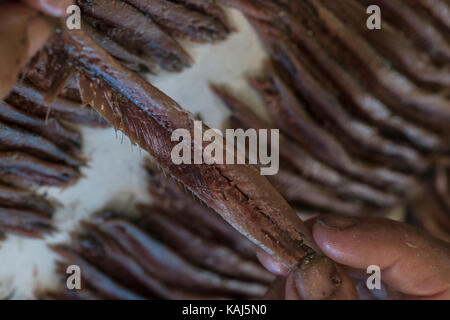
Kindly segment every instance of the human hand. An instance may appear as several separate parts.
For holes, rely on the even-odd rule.
[[[40,49],[45,43],[52,33],[52,28],[49,19],[41,13],[54,16],[64,16],[67,7],[72,3],[72,0],[32,0],[14,1],[0,1],[0,99],[4,98],[16,82],[19,74],[22,69],[26,64]]]
[[[408,225],[386,219],[370,218],[346,218],[333,215],[326,215],[308,222],[312,229],[314,239],[325,255],[346,267],[349,275],[353,280],[361,299],[450,299],[450,245],[434,238]],[[275,299],[283,298],[290,299],[302,299],[296,288],[296,280],[295,276],[261,250],[258,256],[263,265],[270,271],[280,276],[268,294],[268,298]],[[381,290],[369,290],[366,285],[366,279],[371,275],[366,273],[367,268],[372,265],[380,266],[381,272],[381,278],[383,285]]]

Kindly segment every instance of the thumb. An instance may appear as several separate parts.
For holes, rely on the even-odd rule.
[[[382,271],[382,280],[391,287],[407,295],[432,298],[450,298],[450,248],[448,244],[433,238],[408,225],[385,219],[373,218],[350,218],[332,215],[320,217],[313,227],[313,235],[317,243],[324,253],[332,259],[341,264],[354,268],[366,270],[370,265],[378,265]]]

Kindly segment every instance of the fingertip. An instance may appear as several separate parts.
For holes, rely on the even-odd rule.
[[[342,267],[338,265],[328,258],[322,255],[314,254],[305,258],[299,266],[290,275],[286,287],[286,297],[308,300],[350,300],[357,299],[357,294],[352,282]]]
[[[289,272],[290,271],[279,262],[274,259],[274,258],[264,251],[258,248],[257,253],[257,257],[262,265],[269,271],[279,276],[287,276]]]
[[[342,253],[342,246],[351,245],[348,241],[348,232],[343,232],[349,229],[357,223],[357,219],[333,215],[328,215],[318,218],[315,222],[312,228],[313,237],[319,247],[326,255],[340,263],[344,263],[341,259]]]

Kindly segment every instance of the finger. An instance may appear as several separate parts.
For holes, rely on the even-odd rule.
[[[286,278],[284,277],[277,277],[269,288],[266,294],[264,295],[263,300],[284,300],[285,298],[285,286]]]
[[[358,296],[351,279],[349,278],[344,270],[325,257],[319,254],[314,254],[304,259],[294,272],[289,273],[289,270],[274,259],[268,254],[262,250],[257,250],[257,256],[264,267],[271,272],[281,276],[289,275],[286,284],[286,299],[293,300],[303,299],[307,300],[338,299],[357,299]],[[317,216],[304,222],[310,231],[317,220]]]
[[[317,243],[324,253],[337,262],[354,268],[366,270],[368,266],[375,265],[379,266],[382,271],[382,280],[391,287],[407,295],[422,296],[444,296],[449,293],[450,281],[450,250],[447,244],[430,237],[407,225],[385,219],[369,218],[364,219],[346,218],[333,215],[328,215],[320,218],[313,228],[313,234]]]
[[[16,82],[20,72],[25,65],[37,52],[45,43],[51,34],[51,26],[47,19],[32,9],[20,4],[7,3],[0,6],[0,98],[4,98]]]
[[[351,268],[352,267],[343,266],[347,274],[352,280],[358,293],[359,298],[363,300],[371,299],[386,300],[396,300],[403,299],[404,295],[393,289],[386,284],[381,281],[381,288],[376,290],[372,290],[368,288],[367,282],[369,275],[366,270]]]
[[[323,282],[324,278],[318,275],[315,277],[307,276],[303,273],[294,272],[289,275],[286,281],[285,296],[287,300],[322,300],[326,299],[343,300],[354,300],[360,298],[359,293],[356,289],[353,282],[341,269],[339,272],[339,284],[331,290],[329,288],[328,282]],[[321,295],[311,294],[321,292]]]
[[[280,263],[274,259],[267,253],[261,249],[257,249],[257,256],[261,264],[269,271],[277,275],[282,276],[287,276],[289,272],[289,270]]]
[[[301,265],[288,276],[288,280],[286,284],[286,299],[316,300],[344,300],[357,299],[358,296],[352,281],[348,276],[343,268],[321,254],[314,253],[302,260]]]
[[[295,285],[295,281],[293,277],[291,275],[287,277],[285,287],[285,299],[288,300],[302,300],[301,293],[300,294],[297,290],[297,286]]]
[[[280,263],[271,257],[271,256],[261,249],[257,249],[257,256],[261,264],[269,271],[277,275],[282,276],[287,276],[289,272],[289,270]],[[316,221],[316,217],[314,217],[304,222],[309,230],[313,230],[312,229],[313,226]]]
[[[31,7],[39,10],[49,15],[55,16],[59,16],[60,17],[66,15],[66,12],[67,8],[74,2],[71,0],[21,0],[27,4]]]

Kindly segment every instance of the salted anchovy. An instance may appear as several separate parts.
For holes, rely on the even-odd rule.
[[[29,237],[37,238],[42,237],[42,234],[50,233],[54,230],[51,224],[51,216],[39,212],[35,212],[28,210],[11,209],[7,208],[0,207],[0,230],[4,232],[13,233]]]
[[[20,84],[28,81],[36,87],[40,89],[45,91],[50,90],[54,84],[56,78],[60,70],[64,67],[61,62],[61,58],[57,56],[52,54],[51,50],[51,46],[47,44],[47,45],[34,56],[29,63],[22,72],[21,77],[21,81],[17,82]]]
[[[371,1],[363,0],[363,3],[367,4],[369,3],[379,5],[389,21],[395,21],[398,26],[407,34],[410,34],[412,39],[417,40],[418,44],[426,47],[431,55],[442,61],[450,62],[450,44],[441,32],[431,24],[421,15],[413,10],[410,6],[408,2],[396,0],[379,0]]]
[[[266,283],[270,283],[274,277],[264,269],[256,262],[247,260],[229,248],[216,242],[204,239],[190,231],[188,228],[170,218],[169,215],[156,209],[148,211],[146,209],[144,217],[139,225],[142,225],[145,230],[148,230],[164,243],[168,245],[178,252],[183,256],[198,265],[219,273],[239,279],[250,280]]]
[[[67,60],[67,55],[54,53],[52,47],[53,37],[48,42],[44,49],[39,52],[23,73],[24,81],[20,82],[13,87],[13,91],[7,99],[8,102],[26,111],[37,115],[46,119],[54,118],[68,122],[72,124],[80,124],[92,127],[106,127],[107,123],[97,112],[88,106],[83,106],[81,102],[81,98],[75,77],[76,75],[71,66],[66,64]],[[62,73],[65,77],[57,76]]]
[[[281,81],[276,79],[275,86],[266,81],[263,84],[254,82],[254,86],[267,100],[267,106],[274,117],[278,122],[281,128],[294,140],[304,147],[320,160],[329,165],[344,173],[354,177],[366,183],[383,188],[387,188],[397,192],[402,193],[414,187],[415,183],[413,179],[409,177],[387,169],[379,167],[372,167],[360,162],[356,161],[350,157],[340,143],[314,122],[305,111],[305,108],[301,106],[300,102]],[[268,91],[264,89],[268,86],[273,89]],[[271,91],[272,95],[268,95]],[[273,98],[275,93],[275,101]]]
[[[244,0],[218,0],[225,5],[231,6],[254,18],[261,20],[267,21],[271,21],[274,16],[274,9],[269,1],[259,0],[252,1]]]
[[[406,211],[406,219],[407,223],[422,229],[437,238],[447,242],[450,242],[449,212],[444,209],[433,195],[429,191],[425,191],[422,195],[409,204]]]
[[[192,60],[185,50],[172,38],[167,34],[156,24],[137,9],[130,5],[122,1],[114,0],[79,0],[77,2],[81,7],[86,20],[92,25],[120,44],[128,48],[132,48],[143,55],[151,58],[163,68],[172,71],[179,71],[191,65]]]
[[[448,147],[448,143],[445,143],[442,138],[431,132],[428,132],[412,123],[411,123],[395,114],[375,96],[369,92],[338,63],[328,55],[322,46],[313,38],[308,35],[308,31],[301,24],[295,23],[296,28],[293,31],[293,36],[307,48],[312,57],[323,70],[328,72],[328,76],[347,98],[353,103],[353,107],[359,115],[361,114],[375,124],[379,129],[403,136],[408,142],[416,146],[420,149],[431,151],[445,151]],[[333,5],[341,4],[341,1],[334,1]],[[413,65],[424,65],[423,63],[419,64],[415,60]],[[450,81],[450,71],[447,75]],[[344,1],[347,4],[354,2]],[[384,36],[379,39],[387,39]],[[405,52],[403,45],[402,52]],[[366,16],[364,10],[364,20]],[[359,15],[353,14],[352,17]],[[384,32],[387,29],[383,28]],[[420,73],[423,74],[423,69]],[[371,32],[370,34],[377,34]]]
[[[187,38],[192,41],[209,42],[225,39],[228,33],[227,28],[221,22],[214,18],[192,10],[184,6],[164,0],[123,0],[132,5],[148,15],[157,23],[166,29],[170,30],[175,35],[182,36]]]
[[[182,259],[175,253],[145,233],[126,221],[114,219],[104,221],[99,228],[108,235],[116,237],[120,246],[128,252],[137,261],[143,266],[146,271],[162,280],[168,284],[187,289],[194,288],[200,291],[209,292],[220,292],[248,296],[256,296],[264,294],[266,286],[255,283],[251,283],[233,279],[229,279],[206,270],[200,269]]]
[[[75,182],[80,174],[78,169],[84,162],[79,155],[81,143],[81,138],[78,132],[65,126],[55,118],[46,118],[45,114],[39,116],[30,111],[31,102],[21,101],[13,98],[7,100],[19,105],[19,107],[0,100],[0,231],[8,233],[14,233],[29,237],[40,237],[52,231],[52,216],[55,209],[52,203],[47,200],[44,195],[35,194],[30,189],[41,186],[51,186],[66,187]]]
[[[130,51],[124,47],[115,42],[111,39],[86,23],[87,24],[83,24],[83,29],[106,51],[130,69],[134,71],[141,72],[149,72],[154,73],[156,68],[155,63],[148,57],[142,57]]]
[[[269,176],[268,179],[291,205],[295,208],[301,208],[300,212],[304,212],[306,208],[310,212],[312,208],[315,213],[323,212],[326,213],[332,212],[347,215],[355,215],[368,214],[373,211],[375,206],[379,210],[385,206],[388,207],[393,205],[397,200],[386,192],[387,199],[382,197],[384,193],[382,191],[374,190],[369,187],[362,185],[358,185],[351,182],[347,185],[336,185],[335,189],[312,182],[299,175],[299,172],[287,166],[288,169],[280,169],[276,175]],[[354,197],[362,195],[370,203],[363,203]],[[299,147],[292,143],[293,149],[284,149],[292,151]],[[240,129],[246,126],[239,125],[231,128]],[[280,143],[279,147],[286,147],[287,143]],[[379,198],[374,202],[373,192]],[[318,168],[309,168],[316,172]],[[369,191],[368,198],[366,195],[368,189]],[[256,127],[245,127],[254,129]],[[316,161],[315,164],[322,165]],[[359,187],[363,187],[362,191]]]
[[[380,49],[379,52],[394,62],[406,72],[418,81],[448,87],[450,84],[450,67],[439,68],[434,65],[431,57],[415,45],[412,40],[406,37],[403,32],[392,25],[387,21],[383,21],[383,28],[374,33],[367,29],[366,24],[367,15],[365,8],[355,1],[340,0],[327,3],[328,7],[337,15],[341,17],[345,22],[351,24],[351,26],[369,40],[371,44]]]
[[[25,186],[34,185],[44,185],[66,187],[76,181],[79,176],[78,170],[68,166],[54,163],[39,159],[29,155],[18,152],[0,152],[0,180],[16,185],[16,184]]]
[[[334,129],[336,134],[341,135],[343,141],[348,148],[353,149],[354,152],[372,159],[377,159],[382,163],[396,166],[401,162],[403,167],[418,172],[423,172],[426,168],[426,162],[415,150],[392,142],[378,135],[377,130],[349,116],[335,97],[323,87],[323,79],[316,79],[321,76],[316,73],[314,77],[306,67],[309,63],[301,60],[302,53],[291,45],[288,40],[281,35],[277,30],[267,25],[261,26],[260,24],[257,29],[263,40],[276,59],[283,62],[287,70],[292,76],[294,85],[304,96],[310,106],[311,112],[315,113],[329,124],[329,129]]]
[[[429,179],[425,180],[422,193],[411,202],[407,206],[408,222],[424,229],[436,237],[448,242],[450,242],[450,171],[448,166],[440,165],[435,170],[433,174]]]
[[[63,149],[66,149],[70,152],[79,151],[81,144],[81,137],[79,132],[66,128],[57,120],[53,118],[48,119],[44,119],[15,108],[4,101],[0,101],[0,119],[20,126],[42,136],[43,137],[54,143]]]
[[[378,128],[369,126],[350,115],[334,97],[322,88],[315,86],[312,82],[306,85],[305,91],[311,93],[306,95],[308,96],[308,110],[314,114],[322,121],[328,124],[328,129],[336,135],[340,137],[340,142],[352,153],[370,162],[388,166],[397,170],[408,171],[413,171],[417,173],[423,173],[427,168],[428,164],[425,158],[416,150],[406,145],[389,140],[379,134]],[[302,80],[305,83],[313,79],[312,74],[305,70],[302,71]],[[326,83],[321,82],[322,78],[316,84]],[[310,62],[305,62],[305,67]],[[275,83],[278,83],[275,78]]]
[[[54,206],[48,201],[32,192],[25,189],[22,189],[0,183],[0,206],[6,208],[10,208],[22,210],[28,210],[41,213],[45,215],[51,216],[54,210]]]
[[[61,91],[59,97],[70,101],[75,102],[80,104],[82,108],[87,109],[89,109],[90,113],[92,113],[93,109],[88,106],[82,106],[81,103],[81,98],[77,84],[76,76],[75,75],[69,80],[71,81],[67,81],[66,85]],[[51,103],[52,102],[57,99],[55,98]],[[97,114],[95,111],[94,113]]]
[[[342,201],[330,192],[311,183],[299,176],[284,170],[280,170],[278,174],[269,177],[269,180],[293,207],[297,205],[313,208],[318,212],[322,212],[327,213],[332,212],[347,215],[357,216],[363,214],[370,214],[369,209],[364,209],[360,204]]]
[[[61,283],[66,283],[66,266],[81,263],[87,268],[89,275],[83,278],[83,289],[77,294],[66,292],[65,286],[55,290],[45,290],[36,293],[37,297],[43,299],[172,299],[210,299],[259,298],[264,294],[273,276],[255,262],[242,257],[234,249],[228,248],[226,242],[188,231],[195,220],[191,219],[182,223],[176,221],[171,217],[183,214],[172,208],[172,215],[159,209],[150,210],[141,205],[141,214],[132,220],[123,218],[118,214],[108,211],[101,213],[90,222],[82,222],[80,231],[72,233],[70,245],[53,247],[62,259],[58,264],[57,272],[61,277]],[[178,187],[165,194],[161,189],[158,196],[152,199],[156,205],[172,199],[181,206],[181,198],[191,196]],[[152,184],[173,185],[173,182],[159,172],[154,174],[159,180],[153,179]],[[156,170],[153,163],[148,162],[146,167]],[[164,246],[161,241],[167,243],[169,247]],[[222,225],[229,227],[223,220]],[[155,210],[161,214],[155,216]]]
[[[22,73],[22,77],[24,80],[18,83],[18,87],[26,86],[38,91],[43,95],[42,103],[49,104],[56,99],[58,95],[63,98],[79,104],[81,101],[78,90],[74,85],[74,74],[71,66],[64,64],[68,57],[65,55],[55,55],[52,49],[52,44],[53,38],[50,38],[46,46],[34,57],[26,68]]]
[[[444,0],[418,0],[418,3],[424,8],[429,11],[432,16],[439,21],[442,25],[446,27],[448,32],[450,32],[450,4],[448,1]]]
[[[65,120],[74,123],[84,124],[94,127],[104,127],[106,124],[105,120],[94,110],[87,108],[81,108],[80,103],[61,98],[56,98],[52,103],[45,103],[45,94],[42,92],[30,86],[20,85],[16,85],[13,89],[12,94],[5,100],[9,103],[28,112],[44,117],[51,115],[58,119]]]
[[[161,209],[181,224],[190,228],[193,233],[200,235],[204,238],[222,243],[227,245],[235,251],[248,259],[255,259],[256,255],[256,247],[249,241],[235,230],[213,211],[198,201],[194,199],[192,195],[188,193],[178,184],[174,181],[167,178],[163,172],[155,168],[153,163],[147,161],[146,168],[149,177],[148,184],[148,189],[153,198],[158,200],[154,205]]]
[[[78,301],[82,301],[93,300],[97,301],[102,299],[100,295],[96,292],[94,292],[89,288],[82,288],[81,290],[77,290],[65,289],[60,291],[42,290],[35,290],[35,296],[40,300],[49,300]],[[56,272],[63,274],[67,271],[67,266],[61,263],[58,263]],[[67,281],[67,277],[60,276],[59,278],[61,282]]]
[[[225,12],[216,2],[216,0],[170,0],[170,1],[183,4],[189,8],[199,11],[205,14],[213,17],[222,23],[228,30],[232,30],[233,28],[229,22]]]
[[[64,163],[70,166],[77,167],[83,164],[82,160],[77,158],[75,155],[71,155],[60,149],[55,144],[39,135],[26,131],[18,127],[5,124],[0,122],[0,151],[14,151],[27,153],[45,159],[49,159],[59,163]]]
[[[281,133],[279,143],[280,156],[296,170],[305,177],[323,185],[327,186],[334,192],[341,197],[365,201],[370,205],[381,208],[394,206],[399,200],[395,195],[374,189],[370,186],[353,181],[314,158],[296,144],[291,141]],[[240,124],[238,127],[247,129],[252,128],[258,130],[272,128],[271,124],[267,123],[254,113],[250,109],[224,89],[213,85],[212,88],[230,110],[235,118]]]
[[[320,1],[299,1],[291,2],[277,0],[289,8],[288,11],[270,2],[271,9],[266,11],[270,14],[262,17],[243,5],[243,11],[251,18],[281,25],[286,24],[283,28],[294,31],[300,20],[307,24],[310,34],[314,34],[316,40],[327,41],[325,45],[327,52],[340,54],[340,63],[354,66],[359,73],[362,84],[369,81],[373,83],[371,90],[375,90],[377,96],[397,112],[434,129],[448,130],[448,112],[450,103],[444,96],[424,90],[417,86],[402,74],[396,70],[371,47],[369,43],[360,37],[356,32],[342,24]],[[236,2],[248,3],[248,0],[231,1],[227,0],[236,6]],[[346,47],[339,47],[337,37]],[[293,12],[303,18],[299,19],[288,12]],[[269,5],[265,1],[260,7]],[[331,31],[323,30],[324,27]],[[348,53],[349,48],[352,54]]]
[[[440,199],[440,203],[450,215],[450,168],[445,166],[440,165],[436,170],[436,176],[433,185],[432,190],[435,195]]]
[[[450,121],[450,100],[446,99],[444,95],[433,93],[418,87],[402,74],[392,68],[388,61],[379,56],[377,52],[359,35],[350,28],[346,27],[343,22],[339,19],[319,1],[308,1],[317,12],[321,21],[343,44],[349,48],[362,63],[361,65],[367,68],[366,78],[370,73],[369,81],[372,77],[380,88],[377,92],[384,91],[399,102],[397,105],[393,102],[392,106],[397,107],[397,111],[402,113],[420,122],[433,125],[444,130],[448,130],[448,121]]]
[[[79,84],[83,100],[95,108],[116,128],[125,132],[132,142],[136,143],[153,156],[161,166],[238,230],[289,268],[295,268],[299,263],[303,265],[305,256],[321,256],[308,229],[297,216],[295,212],[264,177],[254,167],[246,165],[175,165],[172,161],[170,155],[175,143],[171,142],[171,133],[177,129],[185,129],[193,134],[194,116],[185,111],[174,101],[142,79],[121,66],[82,31],[74,31],[63,34],[60,46],[71,56],[73,63],[80,69]],[[311,267],[310,272],[304,274],[306,283],[318,280],[326,287],[325,294],[316,292],[312,289],[308,293],[315,297],[321,294],[321,298],[334,298],[343,295],[355,297],[353,289],[340,286],[341,281],[332,281],[341,278],[340,268],[326,258],[319,258]],[[315,272],[316,268],[320,269],[322,264],[325,268],[323,273]],[[201,147],[194,141],[194,148]]]
[[[13,233],[28,237],[39,238],[44,234],[49,233],[53,230],[51,220],[54,211],[54,207],[52,203],[48,201],[42,196],[38,195],[31,191],[16,186],[5,184],[0,182],[0,231],[2,240],[5,237],[4,232]],[[0,181],[2,180],[1,172],[3,170],[0,164]]]
[[[376,211],[381,213],[385,210],[391,208],[401,202],[400,197],[390,192],[380,190],[368,185],[354,181],[344,176],[316,160],[306,153],[302,153],[306,156],[306,161],[312,160],[311,167],[307,170],[311,171],[312,176],[304,176],[315,181],[309,182],[303,178],[303,173],[297,167],[290,165],[294,163],[280,153],[282,165],[286,165],[287,170],[280,169],[279,178],[277,175],[268,177],[268,178],[291,205],[302,212],[306,211],[311,212],[315,215],[320,214],[323,210],[318,209],[322,206],[322,202],[314,209],[305,203],[301,204],[303,196],[295,195],[290,187],[289,180],[293,183],[307,184],[311,184],[312,189],[316,189],[323,190],[318,193],[331,194],[333,199],[338,199],[338,206],[345,208],[350,208],[362,207],[358,214],[363,215]],[[236,123],[236,125],[229,127],[234,129],[246,127],[236,117],[229,120]],[[292,143],[288,144],[284,143],[280,143],[280,145],[289,146],[293,148],[285,150],[293,150],[294,156],[296,149],[302,151],[297,144]],[[326,169],[333,176],[324,176],[317,171],[320,166]],[[329,207],[327,212],[336,212],[341,213],[346,212],[340,209]],[[281,177],[283,172],[287,181],[283,182]],[[316,176],[326,179],[323,181],[316,180]],[[358,213],[351,208],[349,213]],[[311,199],[305,199],[307,203]]]
[[[83,234],[74,234],[72,237],[73,248],[87,261],[101,270],[103,273],[110,274],[121,284],[128,288],[133,288],[134,291],[145,297],[152,297],[166,299],[205,299],[207,295],[196,294],[185,292],[178,288],[169,286],[159,279],[150,274],[124,250],[120,246],[115,238],[103,233],[94,225],[85,224],[83,226]]]
[[[52,43],[54,36],[49,39],[46,45],[30,62],[29,64],[22,73],[23,80],[19,82],[19,84],[26,83],[27,85],[30,83],[37,88],[45,93],[43,101],[48,104],[55,100],[59,95],[63,93],[65,87],[69,86],[72,82],[75,74],[71,66],[64,63],[67,59],[67,54],[57,55],[53,54],[52,49]]]
[[[268,176],[268,179],[291,205],[292,207],[313,208],[315,212],[323,212],[327,213],[332,212],[348,215],[359,215],[364,211],[371,211],[367,209],[364,210],[361,203],[353,202],[347,202],[338,198],[333,190],[329,190],[313,182],[308,181],[305,178],[290,170],[280,169],[276,175]]]
[[[110,277],[81,257],[79,254],[69,247],[60,245],[60,246],[53,246],[54,251],[56,252],[72,264],[79,266],[82,271],[83,269],[83,279],[85,284],[88,284],[88,288],[92,289],[95,293],[97,295],[105,299],[117,299],[140,300],[144,299],[144,297],[138,294],[116,282]]]
[[[53,300],[74,301],[101,300],[102,297],[97,293],[94,293],[92,289],[88,288],[82,288],[81,290],[77,290],[65,289],[60,291],[44,290],[39,290],[35,292],[35,296],[40,300]],[[59,280],[63,283],[67,281],[66,274],[67,266],[62,263],[58,263],[56,272],[57,272],[59,276]]]
[[[80,230],[72,233],[70,245],[58,245],[53,248],[59,255],[61,259],[58,263],[56,272],[60,277],[61,285],[66,283],[66,266],[76,264],[89,274],[83,278],[83,289],[77,294],[67,292],[64,285],[57,289],[39,290],[36,294],[38,298],[88,299],[189,299],[202,300],[211,299],[260,298],[266,292],[267,285],[240,279],[233,276],[227,277],[215,271],[216,265],[211,269],[199,267],[194,256],[203,252],[205,260],[214,259],[219,253],[211,250],[210,241],[200,236],[194,236],[201,244],[194,245],[189,252],[181,253],[182,249],[171,246],[172,250],[153,238],[155,234],[148,228],[147,211],[132,222],[108,211],[98,215],[93,222],[82,222]],[[223,256],[219,259],[222,263],[227,255],[232,259],[226,264],[231,268],[240,267],[235,264],[242,264],[243,260],[230,250],[219,250]],[[263,270],[265,277],[258,273],[250,275],[260,281],[270,274]],[[187,226],[177,225],[177,231],[187,230]],[[158,233],[170,237],[159,229]],[[164,220],[171,225],[170,220]]]

